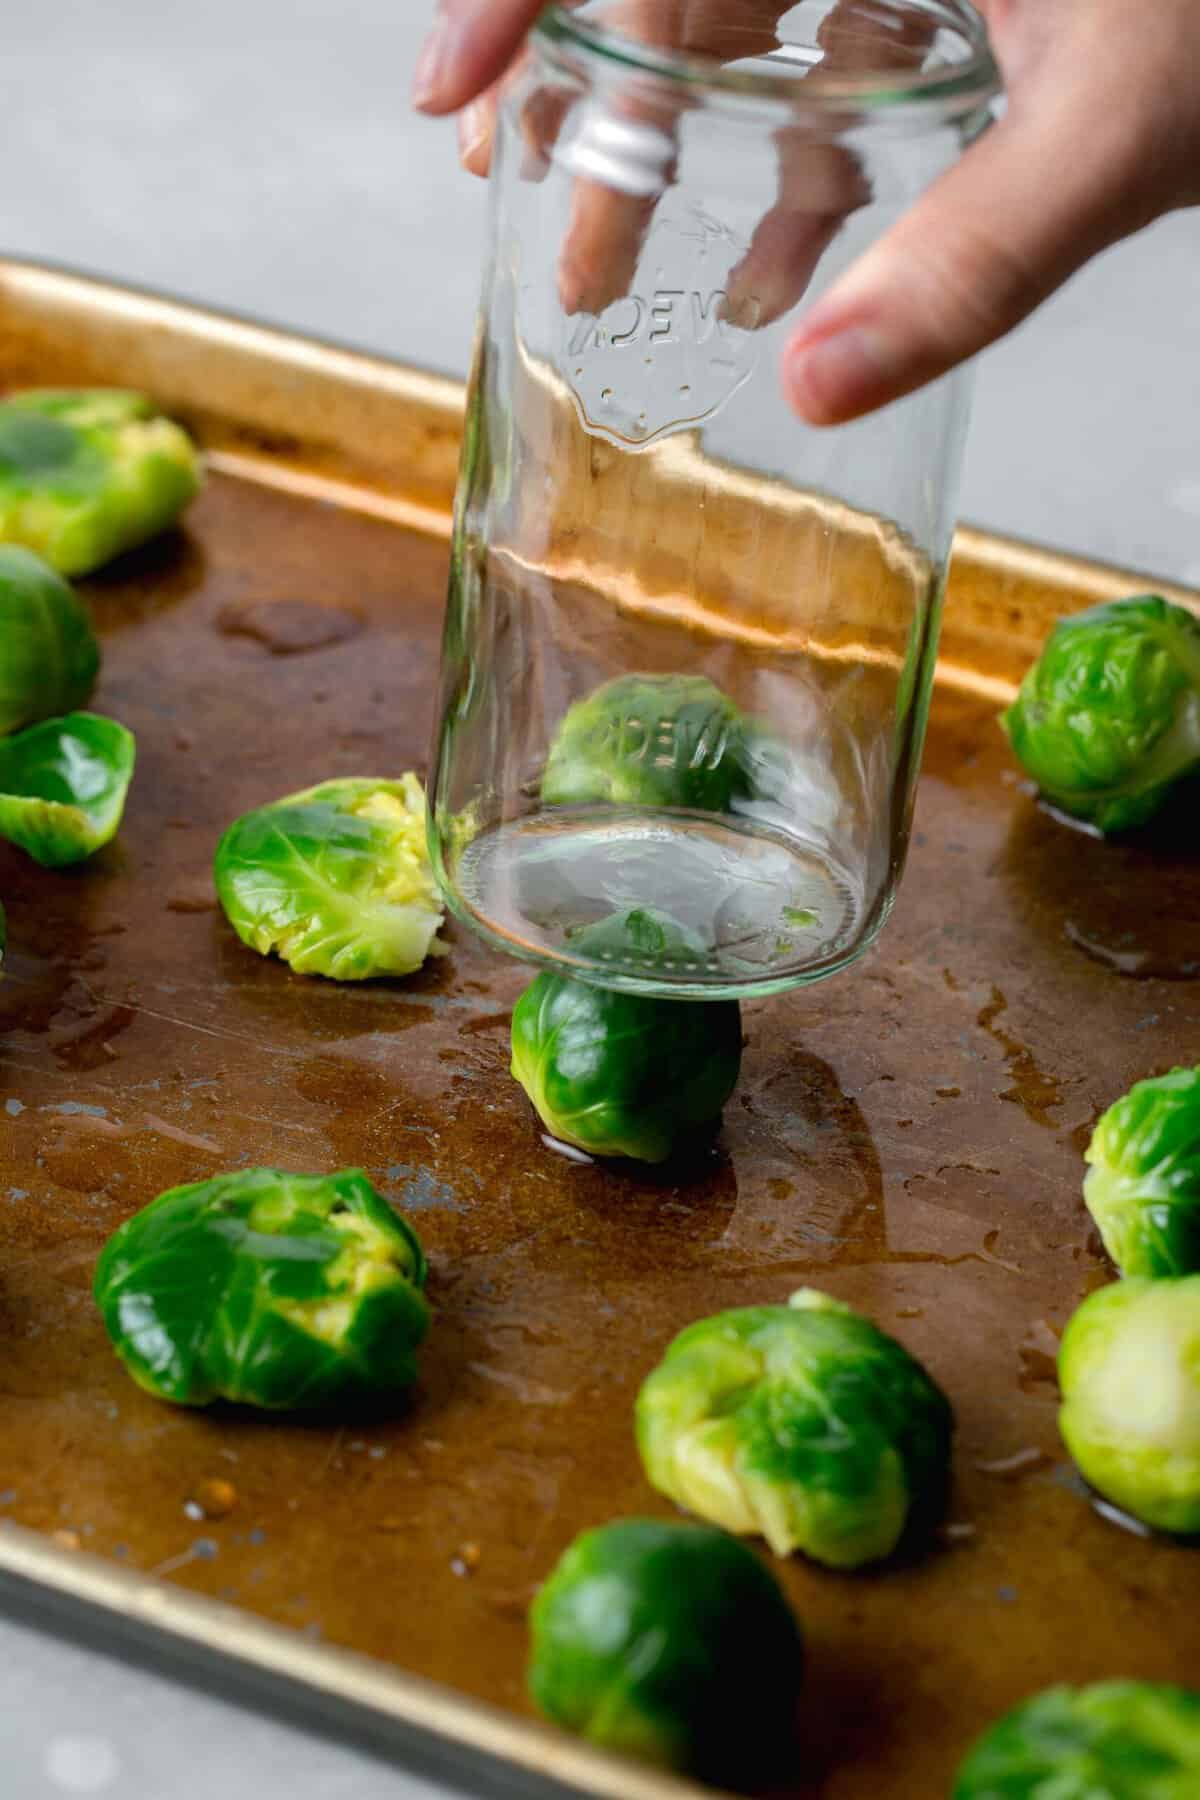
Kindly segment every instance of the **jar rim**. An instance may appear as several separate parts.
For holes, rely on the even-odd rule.
[[[943,109],[953,114],[978,106],[1000,90],[1000,76],[991,51],[984,20],[970,0],[924,0],[931,14],[959,32],[969,48],[963,60],[898,75],[894,69],[814,76],[819,63],[802,68],[798,61],[776,69],[744,70],[707,55],[647,44],[582,16],[567,4],[550,4],[535,25],[535,36],[551,54],[619,67],[659,81],[751,101],[760,99],[810,113],[844,113],[847,109],[872,111],[916,107],[923,113]]]

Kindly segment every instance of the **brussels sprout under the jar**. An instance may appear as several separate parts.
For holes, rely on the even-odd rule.
[[[66,713],[83,704],[90,693],[99,667],[100,651],[85,607],[67,583],[41,559],[21,546],[0,544],[0,736],[47,718]]]
[[[0,741],[0,836],[18,845],[44,867],[61,867],[82,861],[111,840],[120,824],[135,762],[135,739],[123,725],[99,715],[77,713],[45,721]]]
[[[569,709],[559,726],[543,772],[540,795],[546,804],[555,806],[606,803],[619,806],[672,807],[726,813],[735,794],[745,791],[746,773],[742,718],[732,700],[704,676],[634,674],[611,679]]]
[[[1058,1422],[1064,1441],[1085,1479],[1103,1496],[1145,1523],[1171,1533],[1200,1533],[1200,1273],[1175,1280],[1130,1278],[1094,1292],[1073,1314],[1061,1341],[1058,1364],[1062,1403]]]
[[[1094,1131],[1085,1157],[1090,1167],[1084,1183],[1084,1196],[1108,1253],[1123,1275],[1172,1278],[1200,1271],[1200,1068],[1178,1068],[1164,1076],[1141,1081],[1104,1113]]]
[[[258,1167],[167,1191],[120,1227],[103,1250],[95,1273],[94,1294],[114,1347],[135,1382],[162,1399],[198,1407],[220,1399],[271,1409],[308,1409],[384,1395],[408,1387],[416,1377],[415,1351],[428,1328],[429,1310],[423,1295],[426,1261],[413,1229],[392,1211],[359,1169],[318,1177]]]
[[[1016,1707],[981,1736],[960,1767],[950,1800],[1194,1800],[1200,1793],[1200,1694],[1169,1684],[1116,1680],[1081,1688],[1052,1687]]]
[[[651,1485],[679,1505],[736,1533],[763,1535],[777,1555],[799,1550],[832,1567],[851,1568],[889,1556],[913,1522],[930,1523],[940,1511],[947,1487],[953,1415],[945,1395],[903,1347],[849,1307],[815,1290],[800,1290],[787,1304],[736,1309],[701,1320],[681,1332],[641,1388],[636,1411],[638,1445]]]
[[[1052,804],[1108,833],[1141,826],[1158,810],[1175,782],[1200,766],[1200,623],[1186,609],[1149,594],[1100,605],[1059,622],[1002,721],[1018,758]]]
[[[46,389],[15,393],[0,404],[0,541],[28,546],[64,575],[86,574],[169,527],[200,487],[200,468],[194,447],[184,430],[157,412],[145,395],[114,389]]]
[[[740,1010],[736,1001],[697,1002],[643,997],[603,989],[578,979],[546,972],[537,977],[519,1000],[513,1014],[511,1072],[524,1089],[546,1127],[556,1137],[598,1156],[624,1156],[656,1164],[715,1124],[738,1079],[742,1046]],[[644,908],[605,920],[572,936],[569,947],[602,961],[607,954],[651,966],[687,946],[687,935],[667,917]]]
[[[444,947],[435,939],[443,917],[426,850],[425,796],[415,774],[396,779],[350,778],[325,782],[244,815],[225,832],[215,853],[214,878],[221,905],[241,941],[263,955],[275,952],[296,971],[344,981],[409,974]]]
[[[529,1686],[536,1704],[551,1719],[604,1747],[713,1779],[748,1777],[768,1768],[786,1750],[802,1675],[803,1653],[799,1628],[775,1581],[750,1550],[722,1532],[694,1524],[626,1519],[583,1534],[568,1549],[532,1604]]]

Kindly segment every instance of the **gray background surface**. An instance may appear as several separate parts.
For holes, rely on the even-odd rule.
[[[449,129],[413,118],[406,103],[410,75],[428,11],[426,0],[63,0],[6,9],[0,67],[5,149],[0,205],[0,250],[111,274],[456,373],[464,369],[477,287],[484,190],[457,172]],[[1011,340],[982,360],[961,510],[972,521],[1200,584],[1200,236],[1194,214],[1169,219],[1103,257]],[[210,1800],[214,1793],[308,1800],[427,1800],[434,1790],[369,1760],[12,1624],[0,1624],[0,1767],[5,1800],[102,1793],[109,1800]]]

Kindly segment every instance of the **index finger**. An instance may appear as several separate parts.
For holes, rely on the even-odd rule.
[[[443,0],[418,62],[413,89],[413,103],[422,111],[439,115],[456,110],[491,86],[509,65],[543,6],[543,0]]]

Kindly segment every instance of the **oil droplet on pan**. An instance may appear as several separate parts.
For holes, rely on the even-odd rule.
[[[225,635],[247,637],[263,645],[272,655],[283,656],[306,653],[348,640],[363,631],[363,620],[348,610],[302,599],[247,602],[224,608],[218,618],[218,629]]]
[[[1030,1445],[1002,1458],[976,1461],[974,1466],[979,1473],[1001,1480],[1018,1480],[1051,1466],[1054,1459],[1040,1449]]]

